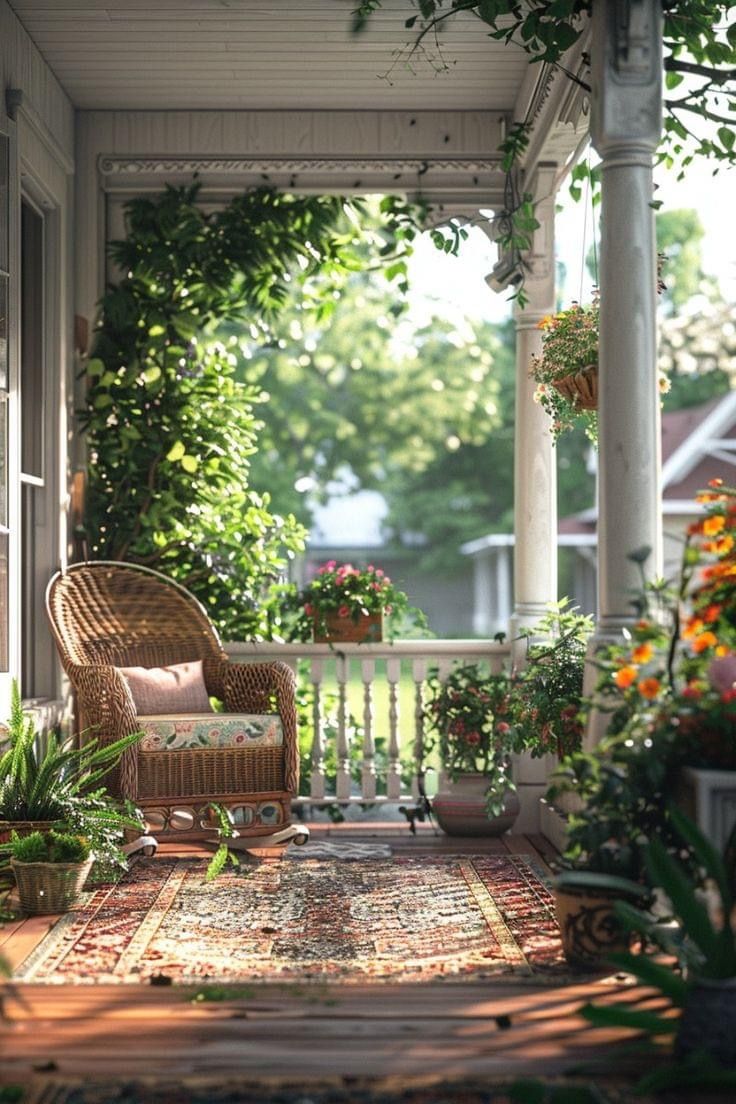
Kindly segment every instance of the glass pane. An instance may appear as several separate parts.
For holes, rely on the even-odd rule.
[[[9,270],[9,245],[8,230],[9,208],[9,140],[7,135],[0,135],[0,271],[7,274]]]
[[[0,393],[0,527],[7,527],[8,522],[7,515],[7,419],[8,415],[7,400],[7,395]]]

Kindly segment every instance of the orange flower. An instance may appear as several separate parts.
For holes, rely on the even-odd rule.
[[[717,620],[722,611],[722,606],[712,603],[701,613],[702,620],[707,623],[710,623]]]
[[[636,647],[632,652],[631,658],[634,663],[641,664],[645,664],[652,658],[653,652],[653,648],[649,642],[644,642]]]
[[[720,644],[715,648],[715,652],[716,656],[721,657],[725,656],[729,654],[729,650],[726,645]]]
[[[718,477],[710,480],[708,484],[710,487],[717,488],[723,486],[723,479]]]
[[[730,534],[726,534],[718,539],[715,543],[715,552],[719,555],[725,555],[733,549],[734,545],[734,539]]]
[[[714,536],[720,532],[724,527],[725,523],[725,519],[723,515],[719,514],[714,514],[704,519],[703,524],[703,533],[707,536]]]
[[[641,695],[648,700],[652,700],[658,696],[660,689],[660,684],[659,680],[653,677],[649,677],[644,679],[638,683],[638,690]]]
[[[696,636],[704,630],[704,623],[702,619],[698,617],[692,617],[687,621],[682,634],[685,639],[688,639]]]
[[[616,684],[619,689],[628,689],[636,679],[638,671],[636,667],[628,665],[618,670],[613,677]]]
[[[713,632],[709,631],[705,631],[696,636],[692,643],[693,651],[699,654],[709,648],[714,647],[718,644],[717,638]]]

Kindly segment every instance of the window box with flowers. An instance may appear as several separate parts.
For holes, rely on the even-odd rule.
[[[519,804],[511,774],[510,755],[515,749],[509,715],[510,680],[507,674],[489,674],[480,663],[456,664],[444,680],[434,671],[427,680],[428,694],[425,709],[427,724],[425,751],[430,754],[437,748],[442,770],[439,791],[432,801],[432,808],[442,829],[452,835],[500,835],[512,826],[518,814]]]
[[[390,638],[409,623],[421,628],[426,626],[424,615],[410,605],[406,594],[395,586],[383,570],[371,564],[363,568],[331,560],[321,566],[312,580],[300,591],[292,596],[292,605],[296,612],[293,634],[298,639],[332,643],[364,642],[377,643],[383,639],[384,629]]]

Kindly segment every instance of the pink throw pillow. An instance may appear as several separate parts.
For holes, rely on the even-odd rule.
[[[137,713],[141,715],[157,715],[212,712],[203,675],[202,660],[158,668],[126,667],[119,668],[129,685]]]

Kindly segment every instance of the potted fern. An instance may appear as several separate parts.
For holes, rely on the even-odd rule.
[[[62,824],[88,840],[96,857],[102,861],[117,861],[121,858],[119,847],[126,829],[140,829],[139,823],[114,801],[102,782],[105,775],[117,765],[124,750],[141,738],[137,732],[102,747],[93,739],[77,747],[71,739],[64,740],[51,733],[43,740],[37,732],[33,718],[24,715],[18,686],[14,681],[11,693],[11,712],[5,736],[0,736],[0,843],[10,841],[13,831],[18,837],[36,831],[46,832]]]

